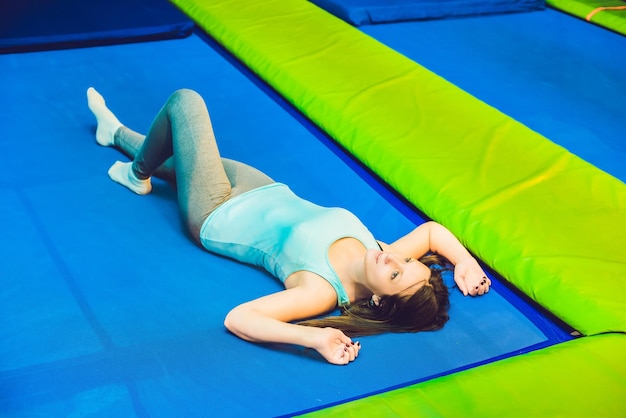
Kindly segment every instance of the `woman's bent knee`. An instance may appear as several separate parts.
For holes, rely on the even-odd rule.
[[[168,105],[172,106],[181,107],[185,107],[196,108],[201,109],[206,107],[205,103],[203,99],[200,94],[193,90],[184,88],[177,90],[171,94],[168,100]]]

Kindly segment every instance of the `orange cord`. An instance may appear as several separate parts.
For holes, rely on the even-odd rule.
[[[586,21],[591,21],[591,18],[596,14],[601,11],[606,10],[626,10],[626,6],[615,6],[611,7],[599,7],[590,12],[586,17]]]

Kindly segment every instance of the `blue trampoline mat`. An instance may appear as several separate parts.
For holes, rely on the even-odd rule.
[[[493,291],[481,298],[464,298],[455,290],[451,299],[451,320],[441,332],[362,337],[363,350],[357,362],[345,367],[328,365],[312,352],[299,347],[249,344],[228,333],[221,324],[225,315],[236,304],[282,289],[279,283],[263,271],[206,253],[187,238],[177,214],[174,191],[157,180],[152,195],[139,197],[110,181],[105,173],[114,160],[124,158],[114,150],[95,145],[93,118],[86,106],[85,90],[92,85],[100,90],[123,123],[145,133],[153,116],[171,92],[182,87],[196,89],[206,98],[223,155],[255,165],[303,196],[324,205],[346,207],[360,216],[380,240],[391,241],[424,220],[352,166],[197,36],[177,40],[0,56],[0,161],[4,170],[0,185],[0,204],[4,207],[0,280],[0,416],[62,416],[81,414],[104,416],[275,416],[324,407],[563,341],[569,337],[519,300],[494,277]]]
[[[359,27],[362,31],[410,58],[485,102],[518,120],[583,159],[626,183],[626,142],[623,137],[626,130],[626,108],[623,103],[626,92],[626,37],[552,9],[539,12],[475,17],[451,20],[394,23]]]

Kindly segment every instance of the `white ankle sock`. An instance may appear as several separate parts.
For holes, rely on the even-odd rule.
[[[126,162],[116,161],[111,167],[108,172],[109,177],[114,181],[126,187],[132,191],[140,195],[145,195],[151,192],[152,188],[150,178],[144,180],[137,178],[132,169],[132,162]]]
[[[104,98],[91,86],[87,91],[88,106],[96,118],[97,122],[96,137],[97,143],[103,146],[110,146],[114,144],[114,136],[116,132],[122,125],[115,115],[110,111],[106,105]]]

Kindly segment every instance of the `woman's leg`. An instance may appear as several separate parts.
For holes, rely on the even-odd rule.
[[[231,197],[231,186],[222,164],[207,108],[202,98],[195,92],[188,90],[178,90],[170,96],[155,118],[141,147],[138,151],[132,164],[132,170],[139,179],[147,179],[169,158],[173,156],[175,168],[179,210],[193,237],[198,239],[201,226],[205,219],[212,211]]]
[[[222,164],[231,185],[231,198],[238,195],[262,186],[275,182],[264,173],[257,169],[241,162],[225,158],[221,158]],[[146,136],[132,130],[125,126],[121,126],[116,132],[114,138],[114,144],[126,155],[132,160],[136,155],[143,144],[145,140]],[[176,178],[174,158],[170,157],[154,172],[154,176],[165,180],[176,186]]]
[[[275,183],[272,179],[264,173],[257,169],[246,164],[233,160],[222,158],[223,166],[231,184],[231,198],[251,190],[270,184]]]
[[[155,119],[145,139],[140,135],[124,127],[106,107],[103,98],[91,88],[88,92],[89,106],[96,116],[98,123],[96,138],[100,145],[117,145],[126,153],[135,158],[132,164],[115,163],[109,173],[113,179],[133,190],[133,178],[142,181],[149,181],[150,176],[160,169],[175,171],[179,206],[183,217],[194,238],[198,239],[201,226],[208,215],[217,207],[234,195],[274,182],[269,178],[254,168],[226,159],[226,171],[223,164],[215,140],[208,112],[202,98],[195,92],[188,90],[179,90],[170,97]],[[162,165],[168,160],[167,166]]]
[[[97,122],[96,140],[99,145],[106,146],[114,146],[121,150],[124,154],[133,160],[145,140],[145,135],[142,135],[124,126],[112,112],[107,107],[104,99],[94,88],[90,87],[87,91],[88,106],[96,118]],[[175,178],[173,159],[170,158],[155,171],[154,175],[174,184]]]
[[[221,157],[221,161],[231,186],[231,198],[251,190],[270,184],[275,182],[269,176],[257,169],[241,162]],[[145,140],[145,136],[123,126],[116,131],[114,143],[120,150],[130,158],[134,159]],[[170,157],[154,172],[154,176],[168,181],[172,186],[176,187],[176,176],[174,158]]]
[[[145,136],[132,130],[125,126],[121,126],[116,132],[114,136],[114,145],[132,160],[133,160],[144,142],[146,137]],[[155,170],[153,174],[155,177],[163,179],[174,185],[176,181],[175,176],[175,169],[173,157],[170,157],[159,167]]]

